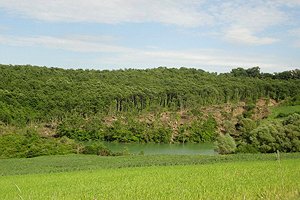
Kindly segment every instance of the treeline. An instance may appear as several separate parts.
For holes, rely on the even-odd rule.
[[[287,80],[296,79],[300,79],[300,70],[298,69],[280,72],[274,73],[273,74],[269,73],[264,73],[260,72],[260,68],[258,67],[255,67],[246,69],[242,68],[238,68],[232,69],[230,73],[225,73],[225,75],[231,75],[235,77],[250,77],[254,78],[271,79]]]
[[[262,97],[278,100],[296,96],[300,91],[300,80],[295,78],[286,80],[277,78],[265,79],[254,76],[245,76],[235,75],[235,70],[228,74],[209,73],[202,70],[185,68],[175,69],[161,68],[140,70],[133,69],[109,71],[105,70],[80,70],[52,68],[29,66],[22,66],[0,65],[0,123],[21,126],[34,122],[41,122],[64,121],[69,115],[78,115],[85,119],[95,116],[104,116],[127,112],[134,113],[162,110],[175,111],[196,108],[207,105],[244,101],[253,102]],[[258,69],[246,70],[247,74]]]

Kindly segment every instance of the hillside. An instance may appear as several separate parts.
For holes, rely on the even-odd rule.
[[[69,115],[77,114],[83,117],[87,118],[96,114],[100,114],[108,115],[123,112],[134,112],[163,110],[174,111],[197,108],[206,105],[211,105],[244,101],[247,102],[254,102],[261,98],[269,98],[277,100],[281,100],[287,97],[293,97],[299,93],[299,79],[279,80],[280,79],[236,76],[236,73],[218,75],[214,73],[210,73],[200,70],[184,68],[176,69],[161,68],[141,70],[130,69],[126,70],[107,71],[87,70],[67,70],[56,68],[52,68],[28,66],[10,66],[0,65],[0,96],[2,113],[1,114],[0,120],[7,124],[25,124],[32,121],[42,121],[44,122],[56,120],[60,121]]]
[[[246,69],[238,68],[226,74],[209,73],[202,70],[185,68],[180,69],[160,67],[160,68],[140,70],[132,69],[110,71],[65,69],[29,66],[0,65],[0,134],[23,133],[37,134],[47,138],[53,137],[58,138],[66,137],[77,141],[97,141],[174,143],[197,142],[212,142],[221,134],[229,134],[238,142],[246,142],[241,137],[241,126],[248,120],[252,127],[246,131],[250,132],[259,126],[262,119],[266,119],[270,114],[270,108],[276,106],[282,101],[294,105],[298,105],[300,88],[299,70],[271,74],[261,73],[258,67]]]

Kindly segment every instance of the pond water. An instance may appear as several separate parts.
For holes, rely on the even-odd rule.
[[[138,154],[142,152],[146,155],[168,154],[177,155],[193,155],[197,154],[206,155],[212,155],[216,154],[214,151],[214,147],[213,143],[202,143],[196,144],[192,143],[180,144],[163,144],[149,143],[145,144],[133,143],[125,144],[127,143],[105,143],[105,144],[108,148],[114,152],[121,151],[122,151],[126,148],[128,149],[130,153],[134,154]]]

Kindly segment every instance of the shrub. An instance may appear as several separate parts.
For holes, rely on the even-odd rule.
[[[259,152],[257,148],[253,145],[249,144],[242,142],[244,143],[239,144],[236,151],[238,153],[257,153]]]
[[[255,151],[263,153],[272,153],[277,151],[284,152],[295,152],[300,151],[300,115],[295,113],[291,114],[284,119],[283,120],[275,119],[271,121],[266,121],[257,127],[250,131],[254,127],[250,123],[246,126],[246,123],[240,123],[242,124],[239,128],[239,136],[235,139],[239,142],[238,147],[238,152],[250,153],[254,153]],[[245,129],[247,131],[243,130],[244,127],[249,127]]]
[[[298,123],[296,122],[300,121],[300,114],[296,113],[289,115],[283,122],[284,125],[293,124]]]
[[[59,137],[61,137],[65,136],[71,139],[73,139],[79,141],[99,140],[103,139],[102,138],[102,134],[101,136],[100,132],[93,130],[86,130],[75,128],[67,128],[62,125],[59,125],[57,131],[56,135]]]
[[[236,144],[233,138],[228,134],[224,135],[220,134],[217,138],[216,143],[215,141],[216,148],[215,150],[220,154],[230,154],[235,152],[236,150]]]
[[[111,152],[103,143],[99,142],[89,142],[83,145],[84,147],[82,153],[85,154],[94,154],[104,156],[108,156],[112,154]]]
[[[243,116],[246,118],[250,118],[254,113],[254,108],[256,107],[255,104],[249,104],[244,107],[245,109],[244,113],[243,111]]]
[[[65,154],[76,153],[76,143],[72,140],[65,138],[58,139],[42,137],[35,132],[31,130],[24,134],[6,134],[0,136],[0,158],[7,158],[20,157],[18,158],[24,157],[28,158],[45,155],[50,155]]]
[[[191,131],[190,129],[191,134],[189,140],[189,141],[194,142],[210,142],[214,141],[216,137],[216,133],[217,123],[215,119],[211,116],[209,116],[206,121],[200,122],[202,121],[195,122],[191,124]]]

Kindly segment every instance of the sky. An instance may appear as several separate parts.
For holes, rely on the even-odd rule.
[[[93,69],[153,68],[161,66],[174,67],[186,67],[197,68],[215,72],[225,72],[237,67],[245,68],[259,66],[263,72],[276,72],[300,68],[300,0],[0,0],[0,64],[27,64],[52,67]]]

